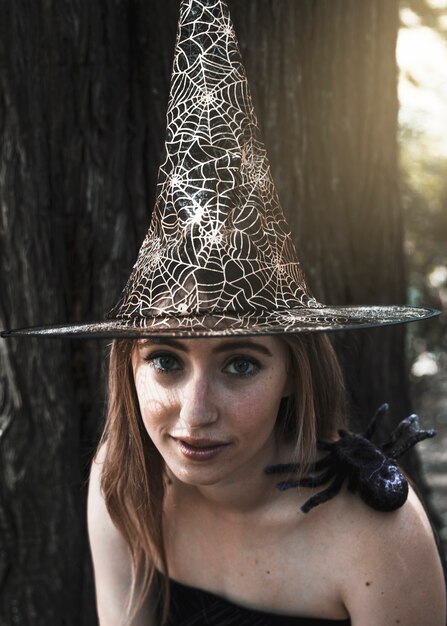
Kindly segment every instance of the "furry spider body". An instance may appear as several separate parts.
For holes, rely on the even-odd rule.
[[[405,504],[408,494],[408,483],[395,460],[417,443],[436,434],[434,430],[420,430],[417,415],[412,415],[401,422],[391,436],[389,441],[379,446],[372,443],[371,439],[376,429],[378,421],[384,417],[389,408],[386,404],[381,406],[364,435],[353,434],[346,431],[339,431],[340,438],[334,442],[318,441],[318,449],[329,452],[326,456],[315,463],[309,476],[295,480],[289,479],[278,483],[277,487],[280,491],[298,487],[317,487],[330,483],[327,487],[306,501],[301,510],[306,513],[316,506],[333,498],[347,480],[347,489],[359,495],[366,504],[379,511],[393,511]],[[266,467],[267,474],[292,474],[299,472],[299,464],[286,464]]]

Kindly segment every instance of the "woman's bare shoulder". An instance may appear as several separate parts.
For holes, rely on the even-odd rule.
[[[400,509],[390,513],[377,512],[364,504],[358,496],[345,492],[340,497],[334,522],[343,537],[340,559],[343,564],[343,574],[340,579],[342,597],[355,625],[382,626],[401,623],[410,626],[417,626],[423,623],[429,623],[433,626],[444,626],[446,607],[444,578],[438,551],[429,520],[419,499],[410,487],[409,499]]]
[[[373,530],[380,530],[384,533],[383,540],[396,540],[406,534],[417,533],[427,537],[433,540],[433,532],[423,505],[413,489],[410,486],[407,500],[403,506],[391,512],[381,512],[365,504],[357,493],[351,493],[346,489],[341,491],[334,499],[335,506],[332,514],[334,523],[337,518],[339,525],[345,525],[347,520],[351,526],[353,532],[363,539],[364,534]],[[323,504],[320,509],[327,505]]]
[[[89,482],[88,503],[88,513],[89,531],[97,532],[98,526],[98,522],[103,532],[105,526],[109,527],[110,531],[116,529],[111,520],[106,506],[101,488],[101,484],[103,467],[107,452],[107,445],[105,442],[97,451],[93,459],[91,466]]]

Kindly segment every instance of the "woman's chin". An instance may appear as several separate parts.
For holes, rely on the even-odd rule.
[[[221,471],[210,471],[210,469],[200,468],[194,468],[176,467],[168,466],[168,473],[171,480],[174,485],[179,486],[198,487],[196,488],[215,486],[225,479]]]

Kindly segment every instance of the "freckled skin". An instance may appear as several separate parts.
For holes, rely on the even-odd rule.
[[[187,340],[175,342],[176,346],[148,344],[135,350],[132,361],[135,382],[142,418],[148,433],[163,457],[172,476],[185,484],[196,487],[247,481],[248,476],[261,476],[264,468],[277,454],[275,425],[281,399],[287,394],[288,381],[286,372],[287,352],[285,345],[278,339],[268,337],[261,340],[244,340],[244,348],[225,350],[226,339]],[[183,437],[204,438],[225,444],[225,449],[214,459],[206,463],[188,460],[179,450],[177,441]],[[154,366],[160,363],[160,357],[170,366],[164,372]],[[264,346],[270,354],[262,354],[249,346]],[[237,367],[247,367],[248,374],[237,373]]]

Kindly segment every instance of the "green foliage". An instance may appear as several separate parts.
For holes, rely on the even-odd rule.
[[[399,132],[401,164],[401,196],[404,213],[409,292],[410,303],[445,309],[440,319],[414,326],[409,329],[411,352],[410,356],[413,360],[418,353],[428,350],[438,353],[447,349],[447,212],[447,136],[435,146],[433,136],[424,131],[424,124],[416,115],[413,119],[405,115],[406,123],[401,123]],[[401,0],[402,28],[429,28],[439,35],[442,41],[446,43],[447,21],[447,3],[440,0]],[[411,68],[405,68],[402,78],[410,82],[414,89],[424,89],[412,73]],[[414,13],[414,19],[405,19],[405,10]],[[431,113],[427,110],[422,113],[429,117]],[[444,95],[438,90],[437,94],[441,99]],[[431,90],[436,89],[431,82]]]
[[[447,303],[447,279],[442,279],[447,267],[447,158],[434,157],[422,132],[402,125],[400,130],[401,150],[402,201],[404,210],[409,291],[409,298],[413,303],[442,309]],[[447,349],[445,312],[440,321],[415,326],[411,329],[413,337],[426,340],[416,343],[425,349]]]

